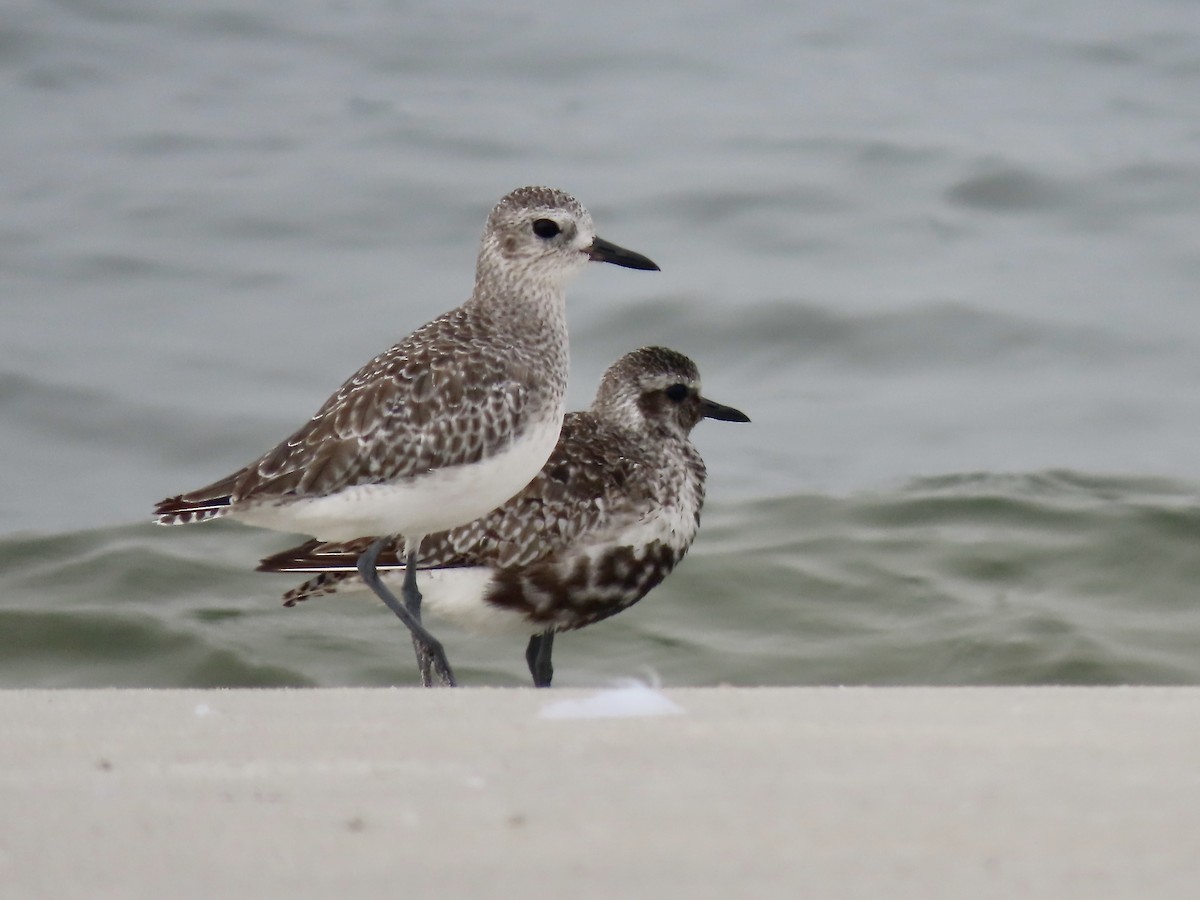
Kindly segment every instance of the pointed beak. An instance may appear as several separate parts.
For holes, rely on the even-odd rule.
[[[587,250],[590,260],[611,263],[628,268],[644,270],[660,271],[659,266],[645,256],[613,244],[599,237],[595,237],[592,244]]]
[[[737,409],[717,403],[701,396],[701,406],[702,416],[706,418],[732,422],[747,423],[751,421],[747,415]]]

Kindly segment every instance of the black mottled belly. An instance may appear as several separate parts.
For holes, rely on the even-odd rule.
[[[641,599],[671,572],[686,552],[686,548],[676,548],[662,542],[656,541],[641,547],[619,546],[594,557],[577,553],[568,561],[554,561],[518,568],[501,569],[496,574],[486,597],[487,603],[523,614],[529,622],[543,628],[564,631],[580,628],[616,614]]]

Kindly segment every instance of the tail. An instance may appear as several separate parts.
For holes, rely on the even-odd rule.
[[[375,539],[367,537],[343,543],[328,543],[312,540],[261,560],[256,570],[270,572],[314,572],[318,574],[283,595],[283,606],[292,607],[303,600],[337,592],[342,585],[358,578],[357,560]],[[380,571],[403,569],[394,547],[383,550],[376,566]]]
[[[357,573],[341,572],[323,572],[304,582],[299,586],[288,591],[283,596],[283,605],[290,608],[307,599],[337,592],[342,584],[357,577]]]
[[[206,521],[224,516],[228,511],[232,500],[229,496],[214,498],[202,501],[188,501],[181,495],[160,501],[155,507],[156,523],[162,525],[180,525]]]
[[[206,487],[162,500],[155,507],[156,523],[162,525],[176,525],[207,521],[224,516],[231,510],[233,489],[243,470]]]
[[[324,542],[314,539],[262,559],[257,567],[257,571],[287,573],[307,573],[314,576],[283,595],[284,606],[291,607],[304,600],[337,592],[355,582],[362,586],[358,569],[359,558],[377,538],[362,537],[346,542]],[[472,568],[486,563],[470,560],[454,550],[447,538],[448,533],[431,536],[433,543],[429,553],[418,566],[419,570]],[[402,554],[405,543],[404,536],[394,536],[378,557],[376,567],[380,573],[403,573],[406,569]]]
[[[325,572],[329,573],[356,572],[358,559],[374,541],[371,536],[338,543],[312,540],[262,559],[256,571],[273,572]],[[383,550],[377,561],[379,571],[402,567],[394,546]]]

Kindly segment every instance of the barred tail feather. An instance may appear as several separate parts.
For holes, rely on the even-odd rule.
[[[261,560],[256,570],[268,572],[357,572],[357,560],[376,538],[366,537],[343,543],[323,542],[315,539],[272,555]],[[377,561],[377,568],[381,571],[402,567],[394,546],[384,549]]]
[[[210,498],[203,500],[187,500],[182,495],[162,500],[155,507],[156,523],[162,525],[179,525],[206,521],[224,516],[230,511],[231,500],[229,496]]]
[[[359,557],[375,539],[370,536],[343,543],[328,543],[312,540],[261,560],[256,570],[270,572],[315,572],[319,574],[283,594],[283,605],[290,608],[307,599],[337,592],[345,583],[358,578],[357,562]],[[377,562],[377,569],[382,572],[404,569],[393,546],[384,551]]]
[[[164,499],[155,505],[156,524],[165,525],[176,525],[207,521],[223,516],[230,512],[237,483],[246,470],[242,469],[214,483],[202,488]]]
[[[283,605],[290,608],[307,599],[337,592],[342,583],[357,577],[357,573],[343,572],[323,572],[304,582],[299,586],[288,591],[283,596]]]

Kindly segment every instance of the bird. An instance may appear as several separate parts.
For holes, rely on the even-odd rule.
[[[599,622],[633,605],[660,583],[684,557],[697,535],[706,487],[706,466],[688,435],[703,418],[748,423],[745,413],[703,397],[696,363],[680,352],[662,347],[645,347],[626,354],[606,370],[590,409],[567,414],[556,446],[536,478],[503,505],[467,525],[427,536],[420,564],[428,611],[471,630],[527,633],[526,662],[536,688],[551,686],[553,635]],[[363,536],[344,544],[311,541],[261,560],[259,571],[316,573],[283,596],[286,607],[325,594],[351,592],[362,587],[354,560],[376,537]],[[379,566],[386,579],[411,575],[411,563],[400,554],[405,541],[399,536],[381,552]]]
[[[507,501],[536,475],[556,444],[564,416],[568,361],[565,288],[592,260],[634,269],[658,271],[653,260],[596,236],[591,216],[575,197],[552,187],[528,186],[511,191],[489,212],[479,250],[473,291],[467,302],[427,323],[361,367],[295,432],[245,467],[202,488],[166,498],[155,505],[156,522],[167,526],[226,518],[254,526],[308,535],[324,541],[346,541],[365,534],[380,536],[357,555],[356,567],[363,581],[411,631],[424,686],[457,684],[443,647],[421,622],[421,595],[416,582],[422,536],[466,524]],[[376,562],[390,535],[403,534],[408,576],[402,585],[402,604],[380,579]]]

